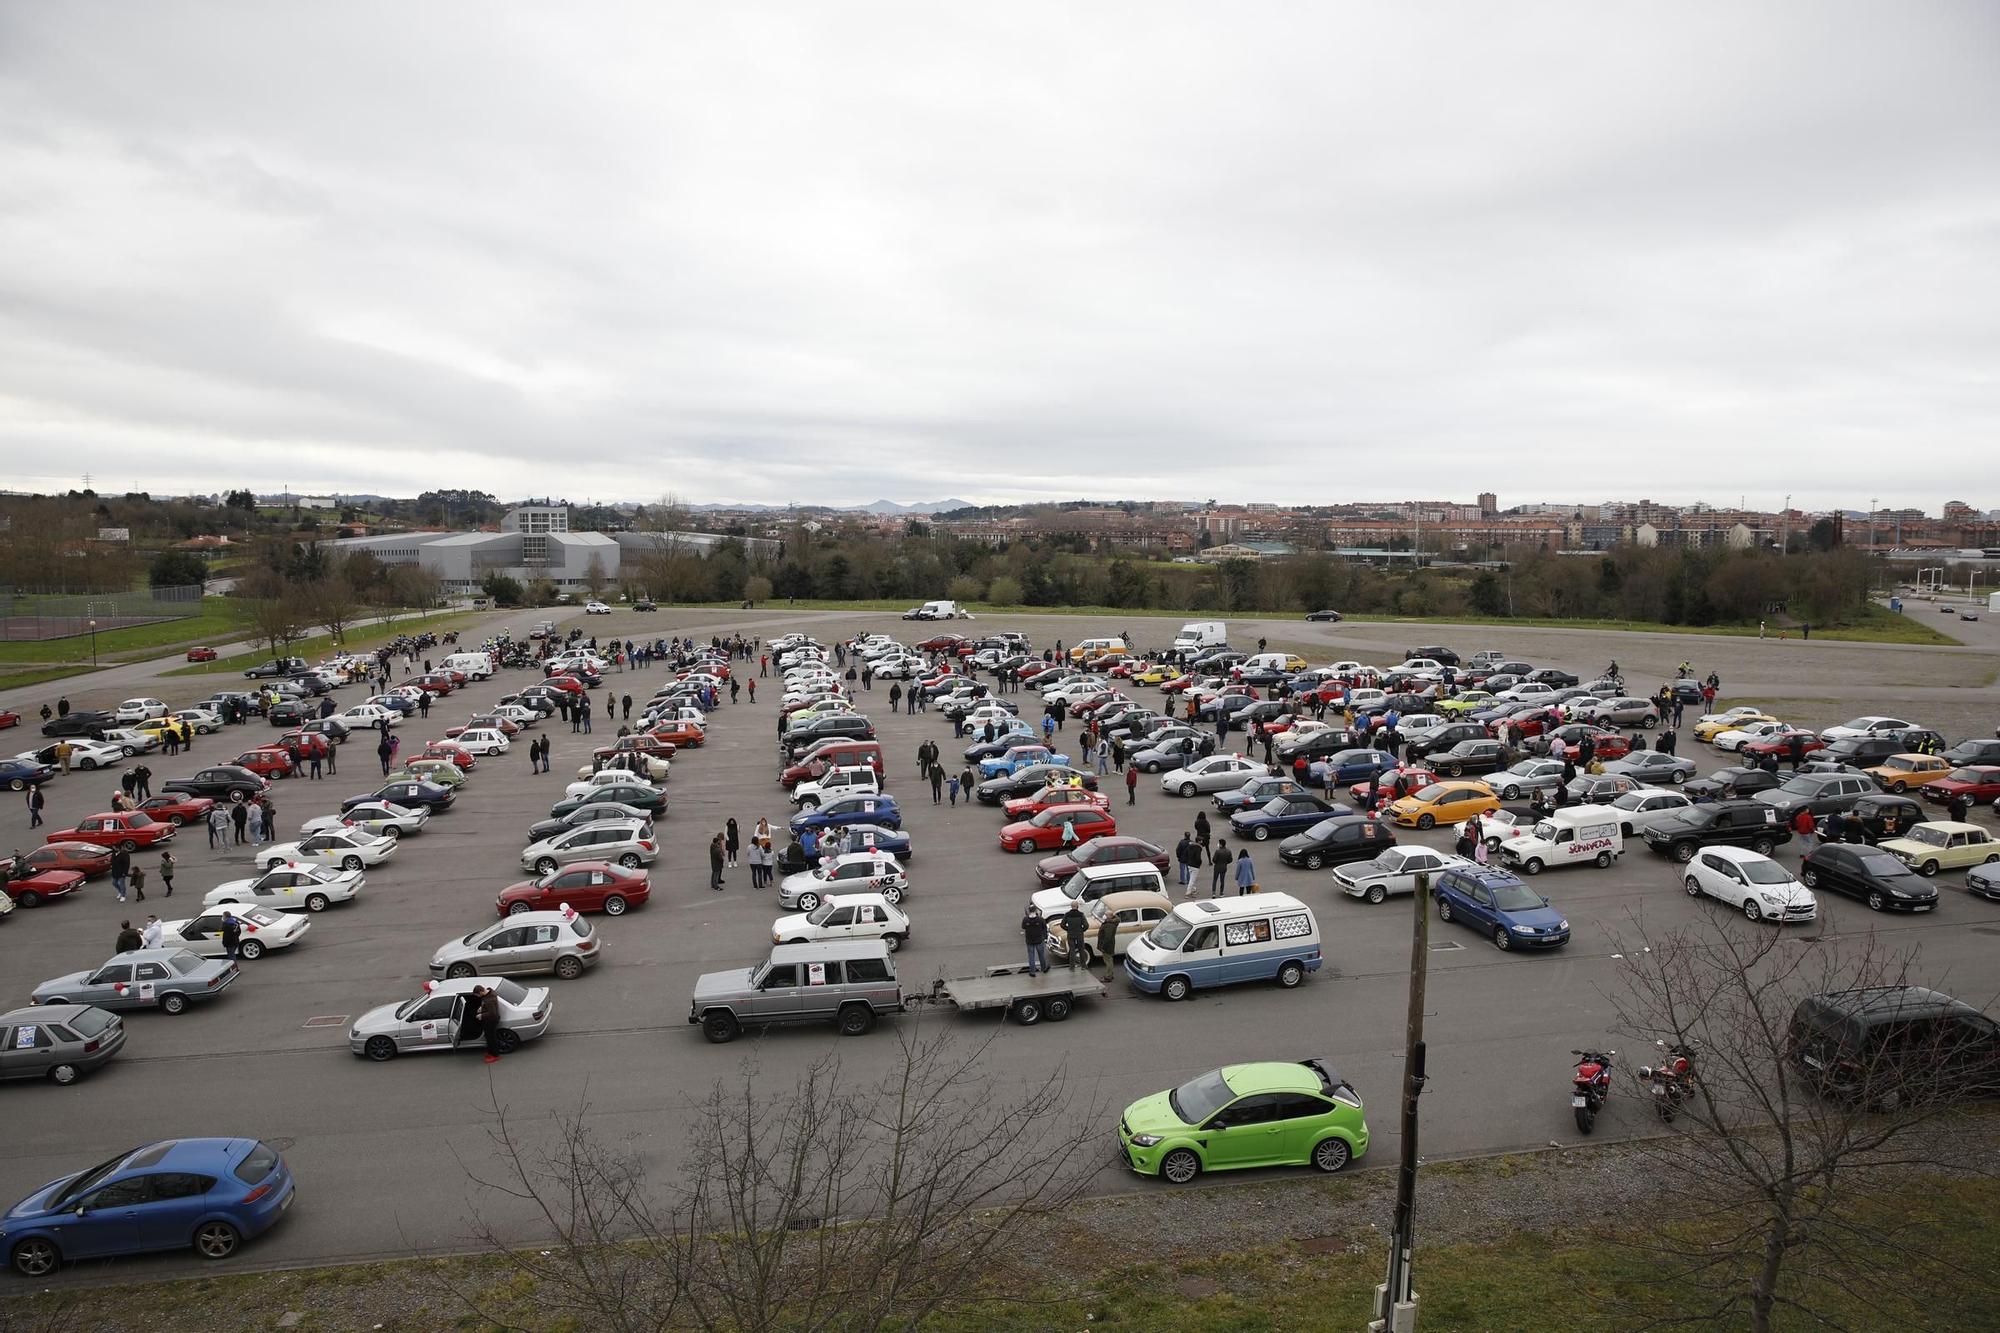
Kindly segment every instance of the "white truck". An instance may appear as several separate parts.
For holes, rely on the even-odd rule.
[[[1175,652],[1195,652],[1211,647],[1225,646],[1227,642],[1226,623],[1221,621],[1199,621],[1184,624],[1173,639],[1172,647]]]

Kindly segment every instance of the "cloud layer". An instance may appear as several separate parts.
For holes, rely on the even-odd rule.
[[[230,485],[411,493],[440,483],[579,498],[853,502],[955,493],[977,501],[1138,495],[1322,501],[1499,491],[1503,501],[1627,497],[1820,505],[1990,503],[2000,419],[2000,8],[1963,3],[1620,6],[871,5],[105,4],[0,7],[0,458],[13,486],[212,491]]]

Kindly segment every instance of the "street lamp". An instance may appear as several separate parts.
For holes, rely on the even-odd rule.
[[[98,665],[97,634],[97,622],[93,619],[88,622],[91,637],[92,659],[93,668]]]

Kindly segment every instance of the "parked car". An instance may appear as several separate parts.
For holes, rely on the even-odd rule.
[[[1570,940],[1570,922],[1513,874],[1499,868],[1475,867],[1448,870],[1434,880],[1432,890],[1440,921],[1463,923],[1488,935],[1498,950],[1509,951],[1518,948],[1560,948]]]
[[[1371,815],[1355,813],[1330,816],[1285,838],[1279,845],[1279,857],[1282,863],[1311,870],[1371,858],[1397,842],[1393,827]]]
[[[1742,847],[1722,845],[1702,848],[1688,864],[1683,876],[1683,886],[1692,898],[1707,894],[1743,912],[1750,920],[1789,923],[1811,922],[1817,918],[1817,899],[1785,867],[1765,856]]]
[[[349,1038],[351,1053],[378,1062],[390,1061],[399,1054],[484,1049],[484,1032],[476,1029],[477,1003],[469,992],[478,985],[495,993],[501,1012],[501,1026],[492,1043],[503,1055],[546,1033],[552,1022],[553,1000],[547,987],[526,987],[505,977],[463,976],[426,982],[422,993],[407,1001],[380,1006],[361,1015],[350,1027]]]
[[[0,1014],[0,1080],[44,1079],[65,1086],[113,1059],[122,1049],[126,1038],[122,1019],[104,1009],[84,1004],[59,1005],[43,1004]]]
[[[911,928],[909,918],[880,892],[837,893],[826,898],[811,910],[778,918],[772,926],[772,943],[792,944],[845,939],[880,939],[892,953],[908,940]]]
[[[274,911],[266,907],[218,907],[205,910],[199,916],[162,922],[161,947],[184,949],[206,958],[224,957],[226,953],[222,938],[224,913],[233,912],[240,930],[236,958],[247,961],[257,960],[271,950],[290,948],[304,938],[312,926],[310,916]]]
[[[45,842],[86,843],[131,852],[172,841],[177,831],[175,824],[134,810],[98,813],[78,820],[74,827],[45,834]]]
[[[777,904],[782,908],[811,913],[829,894],[871,892],[880,894],[892,905],[899,905],[909,888],[908,875],[896,858],[878,850],[847,851],[810,869],[786,875],[779,885]]]
[[[1921,912],[1932,910],[1938,902],[1938,891],[1899,857],[1881,848],[1841,843],[1822,843],[1805,856],[1800,875],[1807,888],[1837,892],[1862,901],[1873,911],[1891,910]]]
[[[631,907],[643,905],[650,898],[650,878],[647,872],[618,866],[605,861],[576,862],[530,880],[521,882],[501,891],[496,900],[496,910],[503,916],[568,908],[581,912],[601,912],[613,916],[622,915]]]
[[[1366,1154],[1369,1140],[1362,1101],[1352,1087],[1326,1061],[1306,1060],[1230,1065],[1130,1104],[1119,1117],[1118,1132],[1123,1156],[1130,1170],[1175,1184],[1188,1184],[1204,1171],[1280,1165],[1310,1165],[1331,1173]]]
[[[1391,894],[1414,893],[1418,874],[1437,875],[1446,870],[1470,867],[1475,863],[1455,854],[1418,846],[1386,848],[1369,860],[1353,862],[1338,867],[1333,874],[1335,885],[1348,896],[1363,899],[1372,904],[1380,904]]]
[[[429,966],[432,977],[451,979],[550,972],[563,979],[574,979],[599,962],[603,952],[594,927],[572,908],[549,911],[531,911],[508,915],[501,921],[475,930],[445,943],[434,953]]]
[[[2000,1027],[1976,1009],[1941,992],[1911,985],[1882,985],[1820,993],[1798,1002],[1784,1041],[1788,1057],[1823,1095],[1870,1106],[1928,1105],[1941,1094],[1954,1096],[2000,1092]]]
[[[236,963],[227,959],[205,959],[185,949],[157,948],[119,952],[98,968],[56,976],[34,988],[30,996],[35,1004],[83,1004],[108,1009],[155,1007],[170,1015],[182,1014],[191,1004],[216,999],[238,978]]]
[[[773,945],[766,959],[749,967],[704,974],[696,981],[687,1022],[700,1026],[706,1039],[719,1044],[734,1040],[746,1026],[829,1022],[843,1035],[861,1035],[873,1030],[880,1016],[902,1011],[904,998],[887,942],[878,940],[847,940]]]
[[[1878,845],[1880,849],[1890,853],[1925,877],[1935,876],[1941,869],[1957,869],[2000,861],[2000,843],[1983,827],[1964,822],[1934,821],[1916,824],[1900,837],[1882,840]]]

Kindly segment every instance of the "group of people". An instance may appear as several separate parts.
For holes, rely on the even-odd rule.
[[[1089,960],[1086,942],[1091,934],[1089,918],[1073,899],[1053,924],[1062,933],[1064,958],[1070,971],[1087,970]],[[1031,901],[1024,914],[1021,923],[1027,954],[1027,974],[1031,977],[1053,970],[1048,955],[1052,924]],[[1116,964],[1118,921],[1114,913],[1104,912],[1097,928],[1094,943],[1107,982],[1112,980]]]
[[[1196,891],[1196,881],[1205,862],[1211,866],[1209,898],[1224,897],[1232,882],[1238,895],[1254,892],[1258,889],[1257,871],[1248,848],[1239,848],[1232,858],[1226,839],[1217,839],[1211,849],[1211,828],[1205,812],[1198,812],[1192,829],[1184,832],[1175,849],[1174,857],[1178,870],[1178,881],[1184,897],[1192,898]]]
[[[130,920],[122,920],[116,937],[114,953],[123,953],[135,950],[161,948],[164,938],[164,924],[157,915],[148,915],[144,928],[134,928]],[[243,931],[242,922],[231,909],[225,909],[218,927],[218,937],[225,956],[233,960],[238,958]]]

